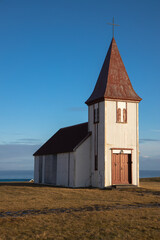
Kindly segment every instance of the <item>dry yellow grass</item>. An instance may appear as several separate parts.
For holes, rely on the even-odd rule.
[[[160,191],[160,183],[158,182],[142,182],[141,184],[140,182],[140,187],[141,187],[145,189],[155,190]]]
[[[127,239],[159,239],[160,227],[160,213],[155,209],[149,209],[144,211],[143,209],[137,210],[121,210],[93,212],[77,213],[72,214],[62,213],[58,215],[57,214],[53,214],[37,216],[28,216],[16,218],[6,219],[1,219],[1,239],[60,239]]]
[[[160,204],[160,182],[141,182],[142,188],[134,189],[117,190],[81,189],[73,189],[35,186],[31,184],[24,186],[20,184],[0,185],[0,212],[10,212],[29,210],[38,210],[40,211],[38,215],[28,213],[24,215],[16,217],[10,216],[0,217],[0,240],[17,239],[75,239],[155,239],[159,240],[160,232],[160,208],[158,204]],[[64,208],[67,210],[63,212],[50,212],[50,209],[62,209]],[[155,203],[157,206],[152,207]],[[141,204],[141,208],[137,207]],[[106,208],[110,206],[110,209]]]

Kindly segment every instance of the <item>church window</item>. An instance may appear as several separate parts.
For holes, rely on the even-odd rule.
[[[95,155],[95,171],[98,170],[98,157],[99,156]]]
[[[123,122],[126,123],[127,123],[127,110],[125,109],[123,109]]]
[[[99,123],[99,109],[97,105],[94,109],[94,123]]]
[[[117,122],[121,122],[121,109],[119,107],[117,110]]]
[[[125,102],[117,102],[116,113],[116,122],[119,123],[127,123],[127,103]]]

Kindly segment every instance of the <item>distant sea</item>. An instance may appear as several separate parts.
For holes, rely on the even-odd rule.
[[[32,179],[33,179],[34,175],[34,171],[32,170],[20,170],[18,171],[0,171],[0,182],[4,182],[21,181],[28,181]],[[160,170],[140,170],[140,178],[159,177],[160,177]]]
[[[20,170],[16,171],[12,170],[13,171],[0,171],[0,182],[5,182],[20,181],[28,181],[32,179],[33,179],[34,173],[34,171],[32,170]]]
[[[140,178],[145,178],[156,177],[160,177],[160,170],[140,170],[140,174],[139,172]]]

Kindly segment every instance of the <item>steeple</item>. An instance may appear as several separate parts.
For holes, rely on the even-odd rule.
[[[94,103],[104,101],[105,99],[116,100],[123,100],[138,101],[138,102],[142,100],[136,93],[133,88],[129,78],[122,60],[115,40],[114,37],[113,37],[109,48],[105,59],[95,87],[91,95],[85,103],[88,105],[90,105]]]

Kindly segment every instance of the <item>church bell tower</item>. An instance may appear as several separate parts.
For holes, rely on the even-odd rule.
[[[113,37],[105,59],[96,84],[94,89],[91,95],[86,102],[88,106],[88,130],[92,133],[91,138],[91,184],[92,186],[101,188],[113,185],[130,184],[139,186],[139,126],[138,107],[139,103],[142,99],[137,95],[133,88],[120,55],[115,39]]]

